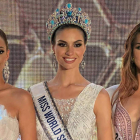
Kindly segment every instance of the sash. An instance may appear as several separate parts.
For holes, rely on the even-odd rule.
[[[46,82],[41,82],[41,83],[34,85],[33,86],[29,88],[29,90],[32,95],[36,111],[38,118],[40,122],[45,133],[50,140],[72,140],[72,139],[66,127],[64,126],[63,121],[60,115],[52,97],[47,86]]]

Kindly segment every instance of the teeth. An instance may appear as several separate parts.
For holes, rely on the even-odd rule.
[[[64,59],[67,61],[73,61],[75,59]]]

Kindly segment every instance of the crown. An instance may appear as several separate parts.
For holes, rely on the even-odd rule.
[[[81,27],[85,32],[87,36],[87,40],[88,39],[90,38],[91,30],[91,21],[88,15],[84,12],[82,13],[81,11],[83,10],[79,7],[80,8],[72,8],[72,4],[70,3],[68,3],[64,8],[60,10],[61,9],[56,9],[56,11],[51,15],[50,15],[48,20],[46,24],[48,36],[49,40],[51,40],[52,35],[57,28],[64,24],[73,24]]]

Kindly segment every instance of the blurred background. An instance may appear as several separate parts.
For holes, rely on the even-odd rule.
[[[92,21],[92,30],[91,37],[87,45],[86,53],[84,59],[86,63],[85,69],[81,71],[82,75],[90,81],[103,86],[108,87],[112,85],[117,84],[121,81],[120,76],[121,58],[123,54],[124,50],[124,45],[125,41],[133,27],[140,22],[140,8],[140,0],[0,0],[0,27],[7,35],[9,44],[10,54],[9,65],[11,74],[10,75],[9,83],[16,86],[20,88],[28,89],[28,87],[36,83],[43,81],[50,80],[55,75],[56,71],[52,64],[52,55],[50,43],[47,36],[46,31],[45,25],[49,15],[53,13],[55,9],[64,7],[68,3],[72,3],[72,7],[81,7],[83,12],[84,11],[89,14]]]

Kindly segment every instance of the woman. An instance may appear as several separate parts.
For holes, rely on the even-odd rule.
[[[123,59],[121,73],[121,80],[120,85],[116,85],[109,88],[107,90],[112,98],[113,111],[113,115],[114,125],[116,136],[116,140],[140,140],[140,24],[137,24],[131,32],[125,44],[125,52],[123,56]]]
[[[48,81],[42,82],[31,87],[30,90],[34,100],[35,108],[36,106],[37,115],[39,120],[37,121],[39,134],[38,139],[41,140],[53,139],[54,140],[64,140],[68,139],[79,140],[95,140],[98,136],[98,140],[112,140],[111,117],[111,107],[109,97],[107,92],[101,86],[93,84],[88,81],[80,74],[79,70],[80,62],[83,68],[84,64],[83,58],[86,48],[87,39],[89,39],[91,26],[90,24],[90,20],[87,14],[81,12],[81,8],[72,8],[72,4],[67,4],[65,8],[60,10],[58,8],[55,13],[51,15],[47,23],[47,30],[51,43],[54,57],[55,57],[58,63],[58,67],[56,76],[52,80]],[[57,66],[54,61],[54,66]],[[97,136],[96,133],[96,127],[97,129]]]
[[[10,50],[9,52],[7,39],[5,34],[0,28],[0,140],[17,140],[18,136],[19,138],[19,132],[21,135],[21,139],[24,140],[36,140],[36,130],[35,113],[33,104],[32,99],[29,93],[28,92],[21,89],[16,88],[13,86],[7,83],[8,82],[9,74],[9,69],[7,59],[8,61]],[[5,80],[4,81],[3,75],[5,76]]]

